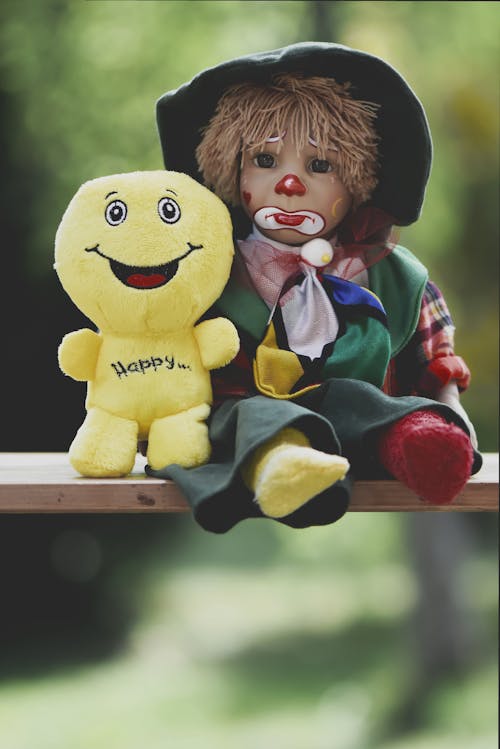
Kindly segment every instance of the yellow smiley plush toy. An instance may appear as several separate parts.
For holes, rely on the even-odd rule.
[[[210,451],[206,421],[212,398],[209,370],[227,365],[239,350],[238,334],[230,321],[220,317],[196,323],[221,294],[229,276],[233,254],[232,226],[227,209],[215,195],[185,174],[165,171],[152,171],[107,176],[87,182],[78,191],[67,208],[57,232],[55,247],[55,267],[63,287],[78,307],[100,330],[81,329],[65,336],[58,350],[61,370],[76,380],[88,381],[87,415],[68,452],[72,466],[84,476],[117,476],[129,474],[135,460],[138,440],[148,440],[148,463],[155,469],[174,463],[190,468],[208,460]]]

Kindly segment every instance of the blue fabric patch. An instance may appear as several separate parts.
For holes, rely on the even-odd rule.
[[[385,310],[379,299],[368,290],[352,282],[333,276],[325,274],[323,277],[325,282],[325,288],[330,292],[332,300],[340,304],[350,306],[359,305],[368,306],[377,310],[385,316]]]

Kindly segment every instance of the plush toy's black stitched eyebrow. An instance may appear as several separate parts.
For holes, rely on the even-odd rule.
[[[170,192],[174,194],[176,197],[177,195],[177,193],[173,190],[169,188],[165,188],[166,193],[167,192]]]
[[[115,194],[119,194],[115,191],[111,191],[113,192],[109,192],[105,197],[105,199],[108,199],[111,195]]]

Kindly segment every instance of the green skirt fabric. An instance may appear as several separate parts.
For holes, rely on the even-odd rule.
[[[276,400],[260,395],[240,400],[228,400],[212,414],[209,429],[213,451],[210,463],[194,469],[184,469],[174,464],[155,471],[147,467],[146,472],[152,476],[172,479],[181,489],[192,509],[195,520],[205,529],[217,533],[223,533],[245,518],[264,517],[241,477],[240,468],[256,449],[286,427],[294,427],[306,435],[314,448],[333,454],[345,455],[352,465],[348,476],[312,499],[296,511],[277,521],[296,528],[333,523],[348,510],[352,480],[358,478],[378,479],[388,477],[376,458],[376,442],[379,431],[414,411],[430,408],[441,413],[448,421],[455,423],[467,432],[467,427],[458,414],[445,405],[420,397],[390,397],[368,383],[349,379],[333,379],[294,401]],[[480,469],[481,462],[480,454],[475,454],[473,473]]]

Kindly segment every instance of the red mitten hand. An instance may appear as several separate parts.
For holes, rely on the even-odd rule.
[[[426,410],[411,413],[387,429],[382,435],[378,444],[379,458],[382,464],[395,478],[403,483],[424,500],[433,504],[448,504],[460,493],[470,476],[473,460],[473,450],[468,435],[456,425],[448,422],[436,412]]]

